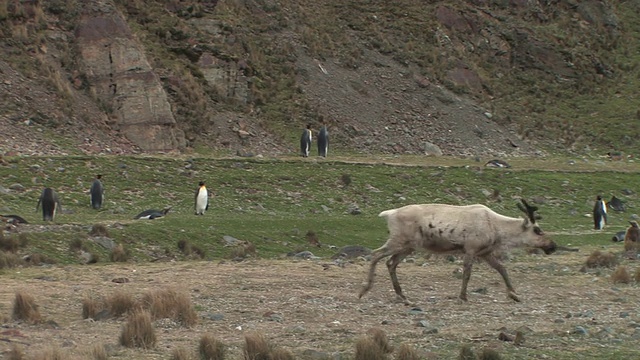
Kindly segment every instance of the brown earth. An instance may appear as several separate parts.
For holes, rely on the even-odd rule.
[[[410,344],[430,359],[450,359],[457,356],[461,344],[469,344],[476,350],[489,346],[498,350],[507,358],[559,358],[572,358],[577,351],[587,357],[613,353],[615,349],[636,349],[633,325],[638,321],[637,303],[638,297],[635,287],[622,284],[612,285],[607,269],[584,274],[579,271],[591,249],[583,249],[578,253],[563,252],[548,256],[518,253],[506,264],[514,284],[523,301],[517,304],[506,298],[503,284],[498,274],[484,264],[476,265],[470,283],[469,302],[461,303],[456,299],[461,281],[454,275],[460,271],[461,263],[435,258],[400,264],[399,275],[405,293],[414,302],[410,307],[396,302],[383,264],[378,270],[377,282],[371,292],[361,299],[356,296],[366,275],[368,262],[346,263],[343,267],[326,260],[253,260],[241,262],[191,262],[94,266],[59,266],[5,270],[0,298],[0,317],[5,317],[0,333],[0,354],[7,354],[13,345],[21,346],[29,357],[55,346],[70,358],[87,358],[87,351],[97,344],[105,344],[111,358],[136,359],[166,359],[173,349],[183,347],[195,352],[200,336],[211,334],[228,345],[228,359],[240,359],[245,334],[255,332],[265,334],[271,344],[291,349],[300,359],[313,354],[342,354],[342,359],[353,357],[355,341],[373,326],[383,329],[393,345]],[[126,349],[117,345],[123,319],[95,321],[82,319],[82,299],[87,296],[106,297],[123,290],[139,298],[146,291],[169,288],[188,293],[200,317],[198,325],[187,329],[168,319],[154,321],[159,343],[151,350]],[[31,294],[39,306],[44,322],[35,326],[10,320],[13,297],[17,291]],[[519,346],[498,339],[500,332],[511,334],[522,330],[526,341]],[[578,325],[587,330],[587,335],[574,334]],[[128,278],[129,283],[114,283],[115,278]],[[417,306],[425,312],[414,314],[408,311]],[[424,319],[426,327],[417,326]],[[610,250],[619,251],[613,244]]]

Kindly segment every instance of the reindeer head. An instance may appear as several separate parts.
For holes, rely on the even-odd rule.
[[[526,229],[531,228],[531,231],[537,235],[537,240],[534,246],[539,248],[543,250],[545,254],[549,254],[553,253],[556,249],[556,244],[552,240],[547,237],[540,227],[536,224],[536,220],[542,219],[536,212],[539,208],[535,206],[531,206],[523,199],[521,199],[521,203],[517,204],[518,208],[526,214],[525,222],[524,226]]]

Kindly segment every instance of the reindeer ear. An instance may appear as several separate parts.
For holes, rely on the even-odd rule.
[[[519,209],[525,213],[530,221],[535,224],[536,220],[540,219],[541,217],[535,213],[538,209],[539,208],[535,206],[531,206],[523,199],[521,199],[521,203],[517,204]]]

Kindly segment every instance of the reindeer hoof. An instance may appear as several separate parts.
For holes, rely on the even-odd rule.
[[[459,302],[468,302],[467,296],[465,295],[460,295],[458,298]]]
[[[516,302],[520,302],[521,301],[519,297],[513,292],[509,292],[508,295],[508,297]]]

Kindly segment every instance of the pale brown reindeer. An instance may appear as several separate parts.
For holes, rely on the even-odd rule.
[[[386,262],[395,293],[407,303],[399,283],[396,272],[397,265],[407,256],[417,250],[425,250],[432,253],[441,253],[463,254],[464,262],[462,287],[459,298],[467,302],[467,288],[474,260],[481,259],[485,261],[501,275],[505,283],[508,297],[516,301],[520,301],[510,281],[507,271],[496,255],[508,247],[528,246],[542,249],[548,255],[556,250],[556,244],[546,236],[536,222],[540,218],[536,213],[538,208],[530,205],[522,198],[522,204],[518,203],[518,208],[526,214],[525,218],[514,218],[501,215],[480,204],[461,206],[434,204],[408,205],[400,208],[383,211],[378,215],[387,219],[389,238],[383,246],[373,251],[367,282],[359,294],[360,298],[372,288],[376,265],[383,258],[391,256]]]

